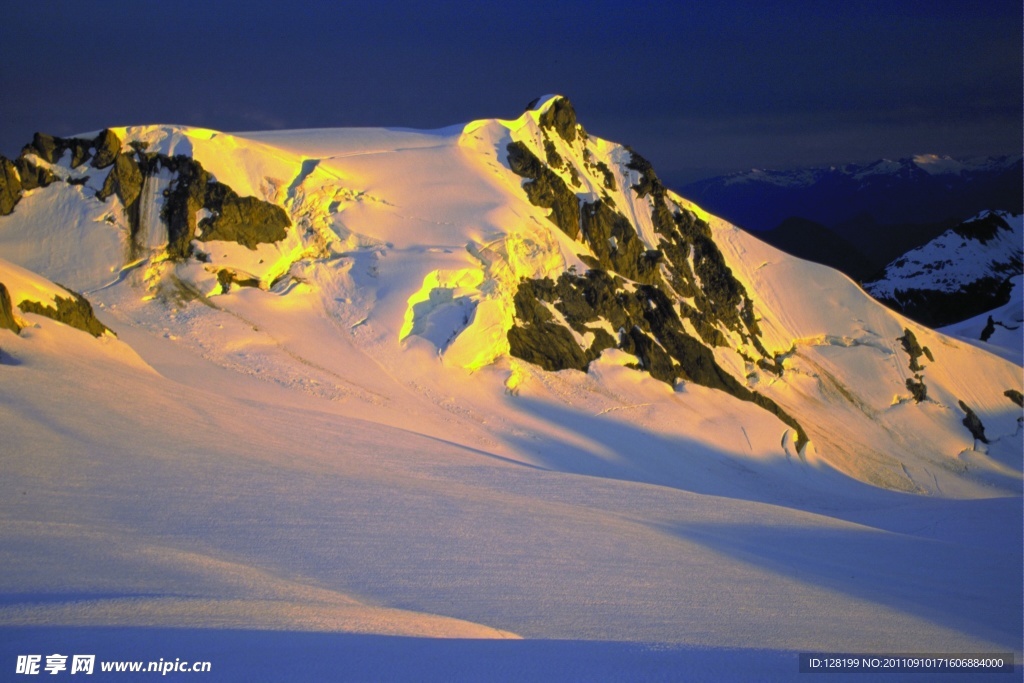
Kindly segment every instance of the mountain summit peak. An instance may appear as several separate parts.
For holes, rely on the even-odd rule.
[[[572,104],[567,97],[555,94],[548,94],[531,101],[526,108],[527,113],[535,113],[538,123],[545,128],[554,129],[564,141],[571,143],[576,139],[578,128],[585,136],[585,132],[578,124],[575,111]]]
[[[530,111],[545,112],[554,105],[556,101],[563,100],[568,104],[568,98],[559,94],[546,94],[534,99],[526,106],[525,111]]]

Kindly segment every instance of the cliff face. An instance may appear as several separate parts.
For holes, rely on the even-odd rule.
[[[170,179],[160,217],[167,225],[167,254],[175,261],[192,256],[192,239],[233,241],[252,249],[258,244],[283,240],[292,221],[281,207],[254,197],[241,197],[229,186],[216,180],[194,159],[185,155],[170,155],[146,151],[143,144],[124,145],[113,131],[106,129],[93,139],[61,138],[37,133],[14,162],[0,156],[0,215],[11,215],[25,191],[48,186],[57,180],[77,185],[88,182],[89,176],[99,171],[106,171],[96,198],[103,202],[115,194],[124,208],[134,252],[141,250],[138,241],[141,228],[140,202],[146,183],[162,174]],[[63,167],[64,172],[57,176],[50,168],[55,165]],[[196,220],[199,212],[206,212],[206,217]]]
[[[578,257],[587,267],[586,272],[564,272],[556,279],[524,279],[515,295],[515,323],[508,333],[511,354],[549,370],[575,369],[584,371],[606,349],[617,348],[636,357],[636,368],[671,386],[681,380],[720,390],[769,410],[797,432],[799,448],[807,442],[807,435],[797,421],[771,399],[756,392],[721,367],[714,356],[713,347],[730,347],[747,362],[774,373],[783,369],[761,342],[754,302],[726,263],[708,224],[670,195],[647,160],[628,148],[620,155],[619,174],[633,182],[620,188],[606,161],[596,158],[603,152],[590,141],[566,98],[549,101],[538,118],[539,141],[515,140],[506,146],[508,168],[524,178],[522,190],[533,205],[550,210],[549,220],[578,246]],[[646,241],[625,212],[626,207],[644,207],[653,230]],[[546,161],[541,158],[530,146],[543,148]]]

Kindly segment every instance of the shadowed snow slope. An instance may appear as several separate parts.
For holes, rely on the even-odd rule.
[[[14,210],[0,218],[0,274],[18,330],[0,329],[0,422],[5,423],[0,484],[0,622],[21,654],[91,643],[113,660],[123,639],[153,651],[142,626],[170,632],[187,657],[216,641],[227,659],[217,678],[246,680],[255,670],[237,656],[269,630],[292,632],[274,643],[284,653],[365,647],[385,678],[478,677],[482,660],[504,662],[494,678],[515,678],[524,660],[578,662],[581,677],[665,676],[688,662],[698,677],[796,673],[796,651],[1011,652],[1021,643],[1021,419],[1019,366],[893,314],[835,271],[786,256],[666,190],[636,152],[586,134],[565,98],[547,97],[515,121],[486,120],[436,131],[332,130],[235,134],[157,126],[115,129],[92,140],[39,139],[22,154]],[[112,333],[92,336],[39,313],[31,303],[72,295],[54,282],[82,294]],[[453,670],[416,664],[424,650],[465,660]],[[472,640],[521,638],[531,644],[485,647]],[[609,645],[599,670],[585,641]],[[45,186],[26,181],[30,168],[53,176]],[[275,679],[315,677],[283,668]],[[528,677],[564,678],[554,666]],[[430,637],[469,639],[431,646]]]

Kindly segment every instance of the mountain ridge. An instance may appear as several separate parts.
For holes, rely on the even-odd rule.
[[[105,130],[89,141],[38,136],[13,165],[53,179],[20,192],[30,204],[56,182],[62,203],[85,207],[92,223],[77,223],[95,243],[93,274],[74,282],[84,292],[108,287],[115,271],[161,301],[216,301],[248,289],[286,298],[295,290],[338,289],[329,272],[344,264],[346,301],[363,300],[361,314],[328,302],[330,314],[359,323],[381,315],[360,282],[372,287],[389,254],[401,255],[418,275],[407,281],[407,297],[388,300],[391,334],[407,347],[426,341],[447,364],[476,369],[518,358],[547,371],[586,370],[614,348],[633,361],[619,361],[678,390],[689,383],[710,387],[764,409],[793,431],[794,455],[813,440],[787,372],[803,337],[778,324],[790,316],[778,307],[765,311],[751,270],[737,278],[735,257],[753,249],[735,242],[732,258],[723,249],[736,230],[664,187],[648,162],[632,150],[589,136],[566,98],[548,95],[515,121],[481,121],[428,133],[393,130],[369,131],[355,149],[316,157],[275,152],[275,141],[355,139],[354,134],[325,131],[263,133],[252,148],[242,138],[203,129],[140,127],[117,129],[127,137],[115,152],[117,133]],[[421,262],[393,243],[411,234],[379,227],[381,222],[405,225],[405,210],[451,212],[418,190],[398,203],[358,184],[360,164],[368,169],[391,154],[451,166],[445,157],[457,151],[462,176],[438,176],[438,189],[473,182],[483,168],[493,197],[518,196],[517,215],[532,215],[527,232],[491,224],[492,238],[465,242],[458,222],[414,220],[426,230],[416,238],[434,242]],[[42,271],[81,270],[74,254],[34,253],[31,243],[6,241]],[[514,363],[505,385],[514,390],[526,372]],[[451,263],[454,250],[463,252],[459,267],[423,267],[434,260]],[[857,339],[866,331],[835,335],[815,333],[810,337]],[[463,214],[472,226],[481,214],[469,207]],[[7,235],[28,231],[32,215]],[[351,216],[374,229],[353,230]],[[20,201],[8,216],[18,226],[20,210]],[[538,216],[557,229],[553,234],[536,222]],[[893,344],[906,325],[894,322]],[[233,186],[261,196],[239,196]],[[786,260],[772,253],[764,263]],[[220,229],[226,221],[240,229]]]

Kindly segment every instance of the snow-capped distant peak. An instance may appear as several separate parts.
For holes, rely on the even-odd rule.
[[[1006,303],[1009,293],[1008,279],[1021,274],[1021,265],[1024,255],[1021,246],[1024,235],[1021,214],[1013,215],[1007,212],[984,212],[951,229],[922,246],[908,252],[888,265],[882,278],[865,284],[865,289],[874,296],[907,314],[933,324],[948,324]]]
[[[948,156],[942,156],[934,154],[924,154],[912,156],[912,162],[919,168],[933,175],[958,174],[966,169],[966,165]]]
[[[820,176],[824,169],[810,169],[787,171],[754,168],[747,172],[737,173],[726,177],[723,185],[730,185],[755,182],[787,188],[803,187],[814,183]]]
[[[843,168],[843,172],[856,180],[861,180],[873,176],[898,174],[905,166],[904,162],[885,159],[881,159],[865,166],[850,165]]]
[[[1020,160],[1020,156],[975,157],[958,159],[945,155],[926,153],[898,159],[883,158],[867,163],[856,163],[785,170],[755,168],[700,182],[705,183],[717,182],[726,186],[744,183],[761,183],[783,187],[795,188],[809,186],[827,176],[847,177],[859,181],[875,176],[898,175],[917,169],[932,176],[957,175],[966,172],[994,172],[1011,167]]]

